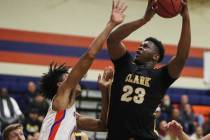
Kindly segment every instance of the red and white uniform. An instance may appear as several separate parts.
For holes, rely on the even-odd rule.
[[[52,108],[52,104],[51,104],[47,114],[44,120],[43,119],[42,127],[40,132],[40,136],[39,140],[70,140],[71,135],[76,126],[76,117],[75,113],[76,111],[75,104],[74,104],[69,108],[64,110],[58,111],[54,111]]]

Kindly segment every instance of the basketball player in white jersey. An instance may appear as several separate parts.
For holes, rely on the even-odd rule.
[[[77,113],[76,116],[77,121],[77,125],[80,129],[85,130],[102,131],[106,130],[107,111],[108,110],[109,98],[110,95],[109,94],[110,89],[113,78],[114,72],[113,68],[109,66],[104,69],[104,72],[102,78],[99,74],[98,81],[99,88],[102,94],[102,109],[103,111],[101,113],[100,118],[97,122],[97,120],[87,116],[81,115]],[[79,131],[81,130],[76,129],[71,136],[71,140],[88,140],[88,136],[83,132]],[[78,91],[79,93],[79,90]]]
[[[81,79],[86,73],[90,67],[97,53],[102,49],[103,45],[111,31],[119,24],[123,22],[125,15],[123,14],[127,7],[125,4],[118,1],[117,2],[113,1],[112,12],[110,19],[105,28],[99,36],[91,43],[90,47],[84,54],[71,70],[68,75],[68,68],[64,64],[62,65],[51,64],[48,73],[44,74],[41,81],[41,89],[44,94],[48,99],[52,100],[52,103],[44,120],[42,126],[40,134],[40,140],[69,140],[72,132],[76,126],[75,109],[75,103],[76,93],[75,91],[78,84]],[[105,120],[97,119],[92,119],[85,117],[79,116],[77,120],[79,127],[84,128],[82,129],[97,131],[105,129]],[[114,18],[116,15],[118,18]],[[101,117],[103,119],[107,117]],[[119,19],[115,21],[114,19]]]

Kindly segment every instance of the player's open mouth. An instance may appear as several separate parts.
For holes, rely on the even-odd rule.
[[[143,54],[143,51],[142,50],[138,50],[137,52],[136,50],[136,57],[137,57],[142,54]]]

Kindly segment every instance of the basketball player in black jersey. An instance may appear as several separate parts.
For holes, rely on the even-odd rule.
[[[164,54],[164,48],[161,42],[152,37],[145,39],[139,46],[136,52],[136,56],[133,58],[126,48],[122,41],[124,39],[129,35],[147,23],[155,14],[152,9],[152,3],[155,1],[148,0],[148,5],[143,17],[135,21],[122,25],[110,34],[107,42],[109,54],[114,65],[115,72],[114,79],[112,86],[108,122],[108,140],[157,140],[158,136],[154,131],[154,118],[153,114],[160,103],[164,94],[169,87],[180,75],[189,53],[191,41],[190,20],[188,10],[187,1],[182,1],[183,8],[180,14],[182,17],[182,27],[180,39],[177,48],[177,53],[168,64],[159,68],[155,68],[155,65],[162,61]],[[119,17],[115,16],[116,20]]]

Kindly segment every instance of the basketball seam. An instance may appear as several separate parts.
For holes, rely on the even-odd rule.
[[[165,11],[169,16],[174,15],[172,14],[159,2],[159,4]]]

